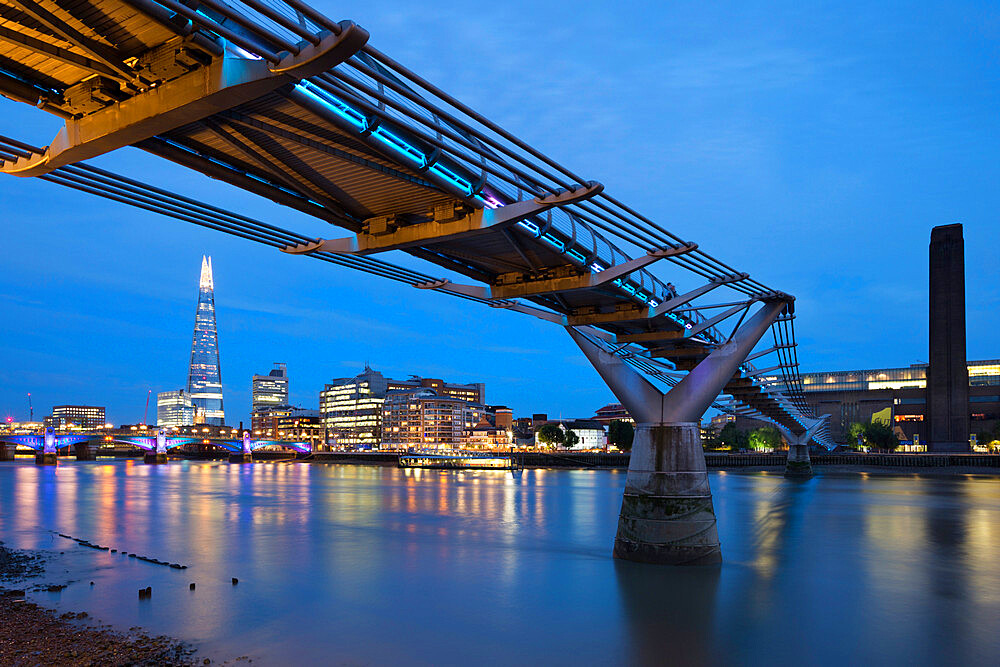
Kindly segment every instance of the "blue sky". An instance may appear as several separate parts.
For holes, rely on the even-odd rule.
[[[959,221],[965,223],[969,358],[1000,358],[1000,270],[996,256],[1000,234],[1000,121],[1000,11],[995,3],[580,3],[508,2],[483,5],[370,1],[345,12],[345,3],[315,2],[328,16],[353,19],[371,31],[373,44],[562,162],[605,184],[611,193],[730,264],[797,297],[797,329],[803,370],[907,365],[926,359],[927,246],[931,226]],[[390,283],[37,181],[1,177],[0,224],[4,237],[0,277],[0,413],[27,418],[26,394],[31,391],[38,416],[60,403],[102,404],[115,424],[140,421],[146,394],[184,386],[202,253],[212,254],[226,407],[230,423],[248,419],[250,375],[283,360],[289,366],[293,402],[315,408],[322,383],[357,372],[365,361],[393,377],[412,373],[487,384],[487,400],[512,406],[516,412],[587,416],[613,398],[562,330],[555,326]],[[276,223],[320,234],[323,224],[128,148],[92,162]],[[0,99],[0,132],[44,146],[58,130],[58,119],[22,104]]]

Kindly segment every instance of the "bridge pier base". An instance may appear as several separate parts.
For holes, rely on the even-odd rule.
[[[714,510],[698,422],[665,424],[639,424],[636,429],[620,514],[614,552],[616,558],[651,563],[677,565],[714,565],[722,562]]]
[[[16,445],[5,443],[0,443],[0,461],[11,461],[15,460],[16,449]]]
[[[75,457],[77,461],[92,461],[96,460],[98,447],[90,444],[91,443],[79,443],[74,446]]]
[[[253,461],[252,452],[235,452],[229,454],[228,459],[229,463],[252,463]]]
[[[783,299],[764,300],[760,309],[744,321],[725,343],[713,350],[665,394],[617,354],[617,344],[605,349],[600,337],[573,327],[567,327],[570,334],[611,390],[637,422],[613,554],[617,558],[652,563],[678,565],[716,565],[722,562],[716,520],[700,433],[700,418],[731,379],[742,377],[740,365],[777,317],[789,307]]]
[[[36,465],[56,465],[57,461],[57,456],[55,452],[36,451],[35,456],[35,461]]]
[[[813,472],[810,459],[807,445],[793,444],[789,444],[788,456],[784,476],[787,478],[809,478],[813,476]]]
[[[808,446],[813,436],[820,428],[830,415],[826,414],[812,420],[802,434],[795,434],[785,427],[778,426],[787,441],[789,446],[785,474],[785,478],[794,478],[807,479],[813,476]]]
[[[167,464],[167,456],[165,452],[145,452],[144,457],[144,464]]]

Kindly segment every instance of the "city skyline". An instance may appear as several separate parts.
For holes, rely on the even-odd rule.
[[[573,16],[565,34],[554,35],[560,56],[542,60],[532,77],[559,82],[560,97],[576,96],[577,104],[549,106],[548,88],[524,80],[496,88],[477,83],[510,69],[492,64],[499,41],[470,22],[457,5],[444,5],[433,23],[423,23],[429,40],[459,33],[462,47],[427,53],[412,41],[413,9],[390,5],[356,12],[355,18],[400,50],[396,55],[495,120],[584,173],[595,175],[643,211],[668,222],[735,266],[754,266],[756,278],[782,285],[796,296],[802,370],[903,366],[926,360],[926,234],[933,225],[963,220],[967,237],[969,358],[992,358],[1000,280],[993,259],[997,166],[984,157],[1000,132],[969,132],[966,127],[995,127],[995,65],[984,65],[989,46],[970,6],[965,12],[922,7],[907,14],[862,5],[833,18],[818,10],[718,8],[704,14],[680,8],[621,13],[608,23],[602,12],[587,10]],[[140,422],[146,391],[182,386],[174,371],[191,332],[163,325],[190,317],[188,283],[176,274],[206,251],[226,281],[226,303],[218,305],[227,366],[226,400],[234,414],[249,414],[249,377],[277,357],[285,358],[297,379],[290,401],[312,406],[314,390],[332,378],[357,373],[366,358],[389,374],[410,373],[482,381],[515,410],[585,415],[611,397],[562,330],[515,314],[488,311],[324,265],[315,266],[217,234],[34,182],[0,182],[0,197],[10,203],[9,254],[0,273],[0,291],[6,298],[0,412],[25,416],[28,391],[42,405],[100,402],[115,422]],[[176,169],[130,148],[94,162],[130,173],[154,175],[162,185],[276,222],[301,216],[226,186]],[[487,10],[498,24],[510,25],[526,58],[553,9],[512,5]],[[58,121],[21,104],[0,100],[3,110],[34,143],[46,143]],[[629,45],[628,51],[599,57],[570,37],[596,28]],[[778,238],[799,237],[778,262],[760,262]],[[593,88],[573,74],[582,62],[604,84]],[[591,110],[609,94],[620,103],[598,117]],[[32,213],[31,201],[48,201],[44,215]],[[653,79],[645,62],[665,63]],[[94,377],[101,377],[104,396],[94,396]],[[321,235],[326,224],[302,221]],[[905,179],[894,167],[907,164]]]
[[[306,0],[0,0],[0,197],[6,250],[0,270],[0,544],[0,664],[579,664],[995,664],[1000,656],[1000,570],[1000,263],[996,262],[1000,171],[1000,5],[994,3],[630,3],[390,1],[360,5]]]

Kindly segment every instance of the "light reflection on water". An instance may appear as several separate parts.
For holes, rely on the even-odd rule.
[[[121,627],[137,625],[199,643],[206,655],[223,659],[248,654],[261,664],[349,662],[445,664],[494,663],[597,664],[682,662],[692,664],[793,661],[820,664],[879,661],[921,664],[995,662],[1000,650],[1000,483],[997,479],[833,476],[795,483],[776,475],[715,473],[711,476],[726,564],[716,569],[678,569],[614,562],[610,555],[625,474],[619,471],[452,472],[378,467],[261,463],[250,465],[192,462],[153,466],[124,462],[70,463],[47,469],[22,461],[0,464],[0,538],[12,546],[58,551],[43,582],[77,581],[59,594],[34,593],[35,599],[68,610],[82,610]],[[183,572],[77,546],[49,531],[63,532],[122,550],[189,565]],[[137,589],[152,585],[153,600],[139,602]]]

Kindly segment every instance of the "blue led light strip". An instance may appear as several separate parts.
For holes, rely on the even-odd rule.
[[[340,99],[306,81],[296,84],[296,88],[331,110],[349,123],[360,132],[368,131],[369,125],[367,117]],[[500,200],[477,193],[473,195],[473,187],[469,180],[463,178],[447,167],[435,161],[427,170],[456,187],[459,191],[481,202],[485,208],[495,209],[504,205]],[[422,169],[428,162],[425,154],[395,133],[388,131],[382,126],[378,126],[369,133],[384,144],[417,164]],[[522,221],[517,224],[535,238],[539,238],[577,263],[585,266],[586,260],[582,254],[574,249],[568,250],[565,242],[548,233],[543,235],[538,226],[528,221]],[[619,279],[612,282],[620,289],[644,303],[655,304],[649,297],[625,280]],[[594,263],[589,268],[596,273],[605,269],[600,264]],[[679,323],[687,324],[680,319]]]

